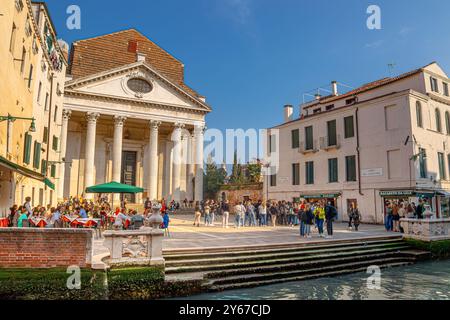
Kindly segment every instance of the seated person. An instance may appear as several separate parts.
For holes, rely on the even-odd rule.
[[[144,216],[140,214],[136,211],[135,211],[131,214],[133,214],[131,218],[131,224],[133,227],[133,229],[137,229],[144,225]]]

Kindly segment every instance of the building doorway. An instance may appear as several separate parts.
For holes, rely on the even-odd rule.
[[[121,183],[136,186],[137,159],[137,152],[133,151],[123,151],[122,156],[122,166]],[[122,202],[125,198],[128,203],[136,203],[136,198],[135,194],[123,194],[121,197]]]

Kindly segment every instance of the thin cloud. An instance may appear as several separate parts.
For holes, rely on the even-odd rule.
[[[379,40],[374,42],[368,43],[364,46],[367,48],[371,48],[372,49],[377,48],[383,45],[384,41],[383,40]]]
[[[399,31],[399,35],[404,37],[411,33],[411,32],[413,29],[409,27],[406,27],[406,26],[400,29],[402,30]]]
[[[240,25],[244,25],[248,23],[252,15],[251,4],[252,6],[252,0],[222,0],[222,4],[224,7],[224,12],[226,16],[230,18],[236,23]]]

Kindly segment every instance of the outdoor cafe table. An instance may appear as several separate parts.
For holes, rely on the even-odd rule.
[[[71,217],[66,215],[65,215],[62,217],[63,221],[64,221],[68,223],[72,226],[75,227],[80,225],[84,227],[94,227],[99,225],[100,219],[86,218]]]
[[[33,218],[35,217],[29,219],[29,220],[33,226],[37,227],[42,228],[46,227],[47,223],[45,219],[43,218]]]
[[[0,218],[0,227],[5,228],[7,228],[9,224],[9,222],[8,218]]]

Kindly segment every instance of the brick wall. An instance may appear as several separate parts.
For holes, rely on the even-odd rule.
[[[76,265],[82,267],[90,267],[92,260],[93,230],[80,229],[49,229],[27,228],[20,229],[16,228],[0,228],[0,268],[43,268],[66,267],[72,265]]]

